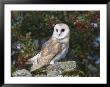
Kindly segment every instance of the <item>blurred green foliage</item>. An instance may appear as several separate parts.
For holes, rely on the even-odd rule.
[[[87,59],[87,56],[89,56],[89,53],[93,52],[100,57],[100,46],[96,48],[94,48],[93,49],[92,44],[97,36],[98,35],[100,35],[100,11],[12,11],[11,14],[11,34],[12,38],[11,39],[12,43],[17,41],[21,41],[23,44],[22,51],[24,56],[25,53],[25,57],[28,58],[31,56],[31,57],[37,53],[38,47],[34,46],[36,45],[32,43],[34,39],[42,40],[42,39],[51,37],[53,30],[54,25],[58,23],[64,23],[68,25],[70,29],[70,46],[68,54],[69,57],[76,57],[80,60],[78,64],[83,64],[84,68],[83,66],[82,72],[83,70],[86,74],[86,69],[87,69],[83,63],[83,59]],[[96,66],[94,62],[94,64],[92,63],[95,67]]]

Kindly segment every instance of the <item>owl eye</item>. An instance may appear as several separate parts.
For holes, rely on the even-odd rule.
[[[62,29],[61,32],[64,32],[65,30],[66,29]]]
[[[58,29],[55,30],[58,32]]]

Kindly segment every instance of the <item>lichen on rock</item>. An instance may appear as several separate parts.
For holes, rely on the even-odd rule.
[[[68,61],[64,62],[59,62],[55,64],[51,65],[47,67],[47,76],[54,76],[52,77],[61,75],[64,76],[62,75],[64,71],[71,71],[72,69],[72,71],[76,70],[76,62],[74,61]],[[56,73],[56,74],[55,75],[55,73]]]
[[[41,77],[39,76],[43,77],[41,76],[54,77],[63,77],[67,75],[64,75],[64,72],[70,72],[72,73],[69,75],[74,76],[78,74],[79,73],[76,74],[75,70],[76,72],[76,61],[66,61],[64,62],[58,62],[54,64],[50,65],[46,66],[48,67],[42,68],[41,68],[33,72],[32,73],[36,76]],[[68,74],[70,73],[66,73]],[[74,73],[75,73],[75,74],[74,75]]]
[[[29,71],[25,69],[23,69],[15,71],[12,75],[12,77],[32,77],[32,75]]]
[[[58,62],[54,64],[51,65],[51,64],[47,66],[43,67],[32,72],[29,71],[25,69],[18,70],[13,73],[12,76],[15,77],[79,77],[79,73],[76,66],[76,61],[67,61],[63,62]]]

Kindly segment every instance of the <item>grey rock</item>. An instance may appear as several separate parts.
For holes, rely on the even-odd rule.
[[[62,77],[79,77],[79,75],[72,75],[70,76],[66,75]]]
[[[23,70],[18,70],[13,73],[12,76],[15,77],[32,77],[31,73],[27,70],[25,69],[21,69]]]
[[[33,77],[47,77],[47,75],[36,75]]]
[[[63,71],[67,71],[76,70],[76,62],[74,61],[68,61],[64,62],[57,62],[56,64],[50,65],[47,67],[47,76],[53,77],[57,76],[61,76]]]
[[[35,77],[65,77],[63,76],[63,72],[64,72],[68,71],[66,72],[71,71],[77,70],[76,69],[76,62],[74,61],[67,61],[63,62],[58,62],[54,64],[50,65],[45,68],[43,68],[38,71],[35,72],[37,72],[34,76]],[[12,76],[15,77],[33,77],[33,75],[27,70],[25,69],[21,69],[23,70],[18,70],[13,73]],[[73,75],[73,77],[78,77],[78,75]],[[46,74],[42,73],[45,72],[46,72]],[[66,75],[65,76],[66,78]]]
[[[55,70],[53,71],[51,71],[47,73],[47,77],[54,77],[59,76],[59,71]]]

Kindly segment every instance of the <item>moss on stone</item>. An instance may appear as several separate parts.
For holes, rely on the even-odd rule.
[[[33,76],[38,75],[47,75],[46,69],[45,68],[41,68],[36,70],[32,72],[31,72]]]
[[[11,67],[11,77],[12,75],[16,70],[16,68],[13,64]]]
[[[74,76],[79,75],[79,71],[77,70],[72,70],[68,71],[63,71],[62,74],[64,76]]]

